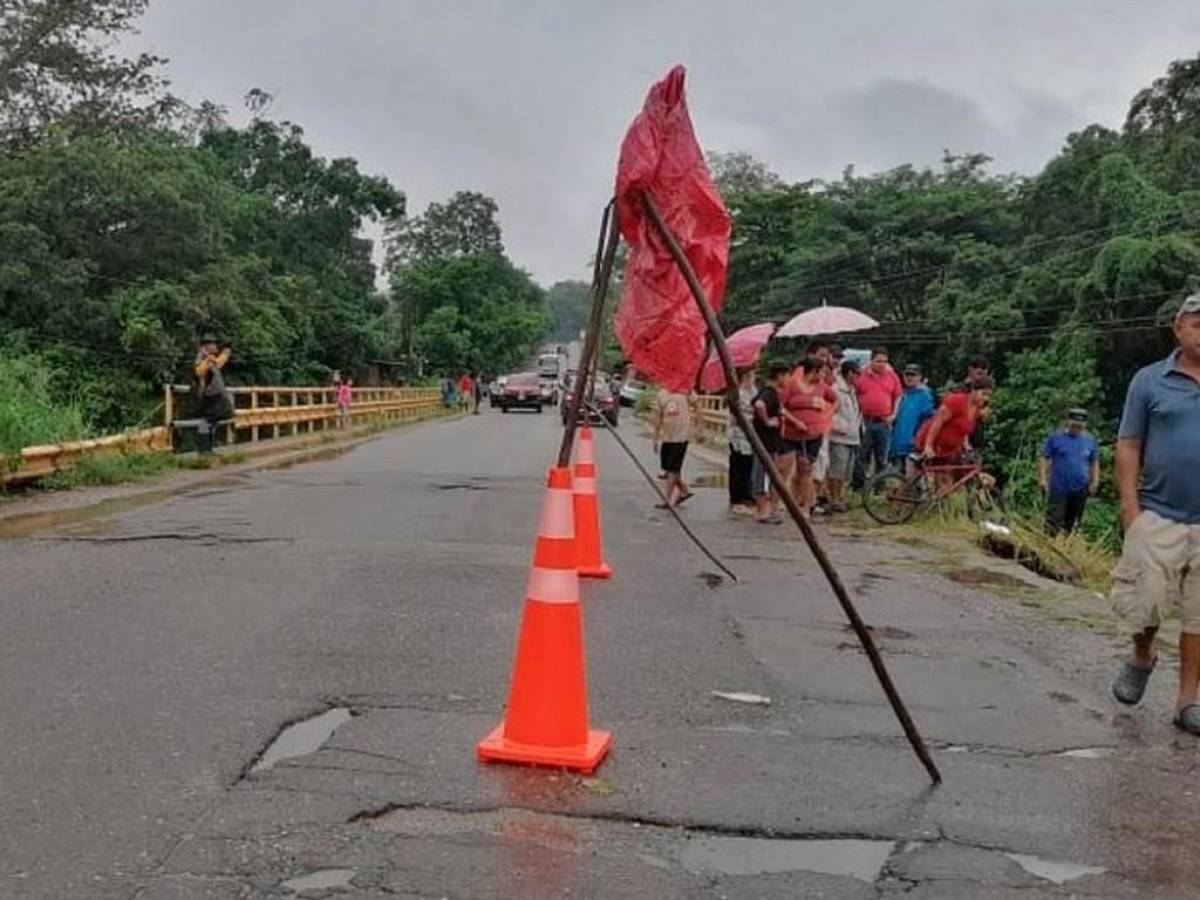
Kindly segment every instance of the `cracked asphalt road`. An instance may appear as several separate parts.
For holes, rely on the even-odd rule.
[[[338,458],[179,492],[96,519],[71,514],[61,526],[0,543],[0,696],[5,752],[0,760],[0,897],[192,900],[286,896],[423,897],[1193,897],[1200,868],[1190,844],[1200,824],[1192,791],[1197,745],[1169,729],[1170,666],[1159,673],[1145,709],[1117,710],[1105,690],[1119,647],[1101,628],[1087,629],[1052,610],[1105,604],[1067,593],[968,548],[827,524],[821,530],[947,780],[930,789],[823,581],[790,527],[767,529],[725,518],[722,490],[700,490],[685,515],[742,580],[722,581],[661,512],[612,442],[597,434],[606,545],[616,578],[584,587],[592,721],[615,732],[615,751],[594,778],[475,763],[473,745],[500,718],[545,468],[556,445],[555,416],[487,415],[393,431]],[[248,768],[283,725],[334,706],[355,712],[315,751],[250,774]],[[766,694],[769,707],[728,702],[713,691]]]

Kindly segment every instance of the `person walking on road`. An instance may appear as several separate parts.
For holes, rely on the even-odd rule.
[[[657,394],[652,416],[654,449],[660,456],[660,465],[666,476],[664,491],[665,503],[659,504],[659,508],[673,508],[689,499],[693,494],[683,477],[682,470],[689,443],[692,439],[694,414],[692,398],[687,394],[662,389]]]
[[[753,420],[755,429],[765,448],[775,459],[779,459],[784,450],[781,435],[781,408],[780,393],[789,376],[789,370],[786,366],[776,364],[769,369],[766,381],[755,396],[753,403],[754,415]],[[778,513],[779,498],[770,484],[765,468],[755,455],[752,465],[751,479],[755,498],[756,520],[764,524],[781,524],[783,520]]]
[[[754,496],[751,479],[754,456],[749,440],[740,427],[734,413],[731,409],[728,414],[727,435],[729,446],[728,488],[729,494],[729,516],[754,515]],[[753,417],[752,405],[755,397],[754,368],[744,368],[737,371],[739,396],[743,413],[748,421]]]
[[[1100,474],[1099,450],[1096,441],[1086,432],[1088,413],[1083,409],[1070,409],[1067,414],[1065,427],[1049,436],[1045,442],[1038,462],[1040,487],[1047,498],[1045,526],[1050,535],[1073,532],[1081,519],[1089,496],[1094,496],[1099,486]]]
[[[201,424],[198,430],[200,450],[201,454],[211,454],[215,448],[216,436],[222,421],[232,416],[234,411],[224,380],[223,371],[231,356],[231,348],[227,346],[221,349],[215,335],[208,333],[201,337],[193,369],[193,391],[198,400]]]
[[[474,384],[473,380],[468,372],[464,372],[461,376],[458,385],[458,392],[460,411],[464,413],[469,413],[474,399]]]
[[[908,457],[917,450],[915,439],[917,432],[927,419],[935,413],[936,405],[932,391],[925,382],[921,368],[914,363],[904,367],[904,390],[898,404],[892,431],[889,455],[893,466],[908,473]]]
[[[851,480],[861,441],[862,420],[856,388],[859,371],[858,365],[852,359],[842,362],[835,388],[838,397],[829,437],[829,462],[826,476],[831,512],[845,512],[848,508],[845,497],[846,484]]]
[[[472,374],[472,388],[473,414],[479,415],[482,403],[482,398],[483,386],[481,377],[479,371]]]
[[[1140,701],[1157,660],[1154,643],[1166,606],[1179,603],[1181,625],[1175,723],[1182,730],[1200,736],[1200,482],[1194,470],[1200,457],[1200,293],[1186,298],[1175,316],[1173,328],[1178,347],[1165,359],[1140,369],[1129,384],[1116,447],[1116,483],[1125,535],[1121,557],[1113,573],[1112,604],[1133,640],[1133,658],[1124,664],[1112,687],[1115,699],[1130,706]]]
[[[892,425],[903,390],[899,379],[889,363],[888,351],[882,347],[873,348],[869,365],[858,377],[856,389],[858,394],[860,409],[864,424],[863,447],[865,475],[877,474],[887,467]]]
[[[824,363],[816,356],[806,356],[781,394],[782,432],[785,453],[780,460],[785,480],[790,477],[794,497],[805,513],[811,514],[815,500],[812,476],[812,467],[819,454],[825,434],[825,425],[837,404],[837,393],[823,380]]]

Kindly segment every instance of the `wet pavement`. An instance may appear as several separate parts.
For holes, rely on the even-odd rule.
[[[687,519],[741,579],[727,582],[687,543],[610,440],[597,433],[601,499],[612,581],[584,586],[592,721],[614,732],[614,752],[593,777],[476,763],[473,747],[501,715],[544,472],[557,438],[554,417],[487,415],[391,432],[348,453],[73,516],[40,520],[0,539],[0,702],[7,750],[0,765],[0,897],[194,900],[263,897],[771,897],[924,898],[1193,897],[1200,866],[1190,844],[1200,825],[1193,784],[1198,744],[1169,726],[1172,665],[1161,666],[1143,708],[1120,710],[1105,694],[1119,652],[1101,601],[955,543],[834,523],[819,526],[946,778],[935,790],[910,752],[861,651],[793,530],[728,519],[719,478],[687,504]]]

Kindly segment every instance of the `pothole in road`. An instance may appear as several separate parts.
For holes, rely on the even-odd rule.
[[[323,869],[290,879],[281,883],[280,887],[289,892],[298,894],[313,891],[321,891],[339,888],[348,887],[356,872],[352,869]]]
[[[849,839],[845,840],[791,840],[739,837],[706,837],[690,840],[682,852],[681,863],[688,870],[700,873],[716,873],[734,876],[781,873],[799,871],[838,876],[846,876],[870,883],[877,879],[895,848],[894,841]]]
[[[349,721],[352,717],[351,711],[343,707],[335,707],[321,713],[285,726],[270,743],[251,767],[249,771],[253,773],[269,770],[283,760],[304,756],[317,751],[333,734],[337,728]]]
[[[895,840],[780,838],[716,835],[697,828],[672,826],[618,817],[569,816],[512,808],[470,811],[407,806],[351,820],[368,822],[371,828],[407,837],[454,837],[467,834],[484,835],[495,840],[582,852],[588,846],[602,846],[627,858],[636,858],[666,869],[674,865],[695,873],[740,876],[800,871],[855,878],[868,883],[876,881],[896,847]]]
[[[1100,875],[1107,871],[1103,868],[1067,862],[1047,860],[1036,856],[1011,853],[1003,854],[1015,862],[1031,875],[1060,885],[1090,875]]]

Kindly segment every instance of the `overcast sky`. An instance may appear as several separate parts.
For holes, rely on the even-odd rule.
[[[168,57],[175,91],[192,101],[207,98],[237,109],[246,90],[257,86],[277,96],[272,115],[301,123],[320,154],[356,157],[366,171],[385,174],[408,195],[410,214],[461,189],[481,190],[499,201],[506,248],[513,259],[546,285],[560,278],[586,278],[601,209],[610,192],[618,144],[651,83],[678,61],[689,67],[689,99],[699,138],[707,149],[749,151],[790,180],[837,176],[848,163],[867,173],[906,162],[937,163],[943,150],[987,152],[1001,171],[1037,172],[1059,148],[1066,134],[1094,121],[1119,126],[1132,95],[1164,71],[1169,61],[1200,52],[1200,4],[1193,0],[825,0],[725,0],[577,0],[154,0],[139,42]]]

